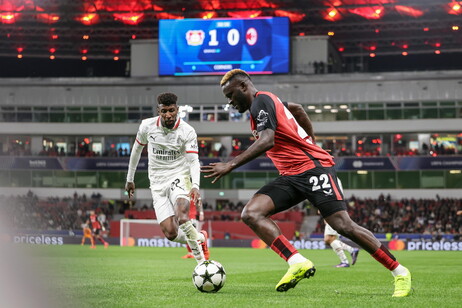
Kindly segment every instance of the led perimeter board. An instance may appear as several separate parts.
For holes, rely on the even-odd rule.
[[[289,19],[285,17],[265,17],[261,18],[237,19],[228,18],[218,19],[195,19],[159,20],[159,75],[169,76],[204,75],[220,75],[231,69],[238,68],[245,70],[250,73],[259,74],[289,73]]]

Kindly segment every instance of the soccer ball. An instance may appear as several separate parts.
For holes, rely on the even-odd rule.
[[[213,293],[219,291],[223,287],[226,280],[226,275],[225,271],[223,267],[219,262],[211,260],[206,260],[196,266],[194,270],[192,275],[192,279],[193,283],[199,291],[209,293]]]

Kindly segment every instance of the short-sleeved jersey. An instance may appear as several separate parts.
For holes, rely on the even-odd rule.
[[[148,153],[149,175],[151,181],[156,181],[163,178],[183,174],[186,176],[190,175],[190,167],[186,158],[186,153],[194,153],[198,154],[197,135],[193,127],[183,121],[178,117],[177,121],[172,129],[162,126],[160,116],[144,119],[140,125],[135,141],[144,146],[148,145]]]
[[[97,215],[90,215],[89,220],[90,220],[90,224],[92,229],[101,229],[101,225],[98,219],[97,220]]]
[[[312,141],[303,128],[297,123],[295,118],[277,96],[269,92],[263,92],[259,91],[250,108],[252,133],[257,137],[257,133],[266,129],[271,129],[275,132],[273,148],[266,152],[267,156],[271,159],[281,175],[293,175],[300,174],[317,166],[330,167],[335,164],[331,155],[315,144]]]

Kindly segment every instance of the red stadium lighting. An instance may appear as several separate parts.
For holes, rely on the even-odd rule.
[[[428,29],[430,28],[427,27],[423,28],[423,30],[424,32],[428,32],[430,30]]]
[[[56,49],[54,48],[50,48],[49,51],[51,53],[55,53],[56,51]]]
[[[441,47],[441,43],[437,42],[437,44],[436,42],[434,46],[437,47]]]
[[[339,11],[335,8],[331,8],[326,11],[322,12],[323,17],[325,20],[334,22],[339,20],[343,17],[342,16]]]
[[[453,1],[452,2],[448,4],[447,8],[448,14],[457,15],[462,14],[461,3],[462,2]]]
[[[0,19],[2,23],[7,24],[11,24],[15,23],[16,19],[16,17],[20,14],[7,12],[5,13],[0,14]]]
[[[144,16],[144,13],[114,13],[113,15],[115,20],[118,20],[125,24],[132,25],[137,25],[140,23]]]
[[[54,34],[50,37],[54,40],[55,40],[59,38],[59,36],[55,34]]]
[[[87,54],[88,53],[88,49],[82,49],[81,52],[83,54]]]
[[[299,22],[301,21],[305,18],[306,14],[303,13],[289,12],[282,10],[274,10],[275,16],[282,17],[288,17],[292,24],[293,23]]]
[[[89,26],[94,24],[98,22],[99,18],[98,14],[94,13],[88,13],[79,18],[79,21],[83,24]]]
[[[300,36],[305,36],[305,32],[301,32],[297,35]]]
[[[375,31],[375,33],[378,33],[376,34],[380,33],[380,29],[376,28]]]
[[[17,52],[19,53],[23,53],[21,52],[25,49],[22,47],[17,47]]]
[[[408,44],[403,44],[402,47],[404,49],[408,49],[409,45],[408,47]]]
[[[372,47],[371,45],[369,49],[372,51],[375,51],[377,47],[375,45],[372,45]]]
[[[338,50],[340,52],[344,52],[345,48],[343,47],[339,47]]]
[[[201,18],[204,19],[209,19],[213,18],[217,16],[217,13],[214,11],[207,11],[209,12],[205,12],[201,13]]]
[[[364,17],[362,18],[371,19],[379,19],[383,16],[384,12],[384,8],[381,6],[374,6],[370,7],[360,7],[352,9],[349,9],[350,12],[357,15]]]
[[[136,35],[134,34],[132,34],[131,39],[136,39]]]
[[[119,55],[120,51],[119,49],[115,49],[114,48],[113,53],[117,55],[118,53]]]

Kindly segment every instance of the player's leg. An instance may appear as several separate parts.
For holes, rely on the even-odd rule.
[[[355,265],[356,262],[358,257],[359,252],[359,248],[354,248],[348,245],[339,239],[339,234],[334,230],[326,223],[326,227],[329,226],[329,230],[330,230],[336,234],[339,241],[339,244],[344,251],[348,251],[350,254],[352,259],[351,264],[351,265]],[[343,186],[341,181],[339,177],[334,176],[333,179],[335,178],[338,185],[338,187],[343,197]]]
[[[341,242],[336,235],[328,234],[327,234],[325,230],[324,238],[324,242],[332,248],[332,249],[339,258],[341,262],[335,267],[349,267],[350,265],[348,260],[341,246]],[[326,226],[326,231],[329,225],[327,223]]]
[[[179,227],[185,234],[187,243],[191,250],[198,263],[200,263],[209,258],[205,255],[207,251],[208,255],[208,248],[206,245],[207,237],[206,239],[206,234],[198,232],[196,228],[193,224],[189,217],[189,212],[190,200],[185,196],[178,196],[175,203],[176,205],[176,210],[179,223]]]
[[[301,255],[282,233],[276,223],[269,216],[288,208],[292,205],[296,204],[298,200],[294,201],[291,195],[287,193],[283,187],[285,182],[279,178],[261,188],[245,206],[241,215],[242,220],[275,252],[288,263],[289,269],[276,286],[276,291],[283,292],[295,287],[300,280],[304,278],[308,278],[314,275],[315,269],[312,262]]]
[[[336,212],[325,218],[328,224],[332,226],[336,231],[350,239],[371,254],[374,258],[388,269],[390,270],[395,279],[395,291],[393,295],[395,297],[401,297],[408,296],[411,291],[411,275],[407,268],[401,265],[396,259],[380,241],[368,230],[358,225],[352,221],[347,212],[345,210]]]
[[[201,262],[205,260],[202,245],[198,241],[206,241],[204,234],[197,232],[189,220],[188,214],[189,208],[189,200],[184,192],[188,191],[180,185],[171,186],[170,181],[166,181],[169,186],[158,187],[151,182],[151,191],[153,199],[153,204],[161,229],[166,237],[171,241],[189,245],[193,252],[196,261]]]

